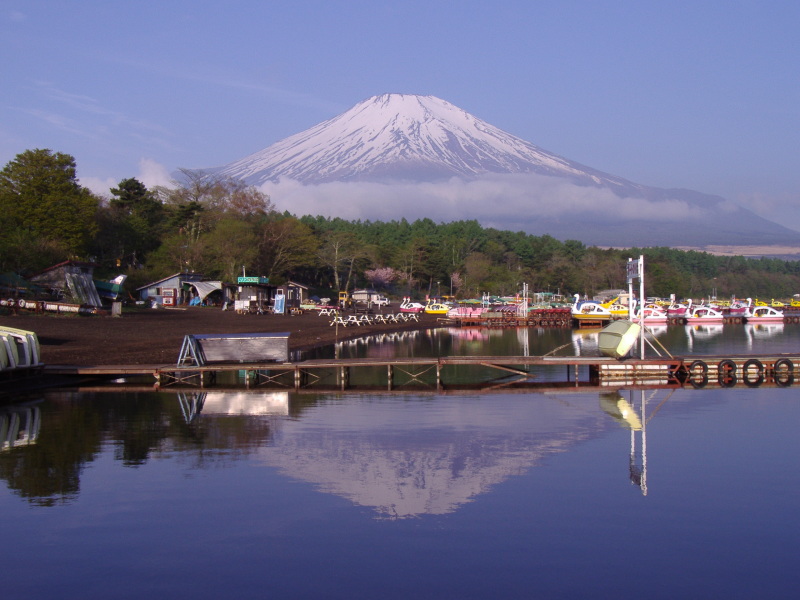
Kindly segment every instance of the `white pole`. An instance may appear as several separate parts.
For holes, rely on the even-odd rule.
[[[644,268],[643,255],[640,255],[638,268],[639,266],[640,296],[639,300],[641,304],[640,313],[640,358],[644,360],[645,356],[644,331],[645,326],[644,313],[645,304],[644,287]]]

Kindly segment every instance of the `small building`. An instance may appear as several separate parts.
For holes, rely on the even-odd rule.
[[[374,304],[376,305],[383,306],[388,305],[389,301],[385,296],[372,289],[362,289],[360,290],[355,290],[351,295],[352,301],[355,302],[370,305]]]
[[[275,293],[273,297],[282,294],[285,298],[285,305],[286,309],[298,309],[308,298],[309,287],[294,281],[288,281],[286,284],[275,287]]]
[[[282,314],[288,310],[299,309],[302,303],[307,301],[309,287],[302,284],[290,281],[282,285],[271,285],[267,277],[239,277],[236,284],[225,284],[224,289],[224,299],[228,305],[233,304],[236,310],[250,312],[273,312]]]
[[[204,277],[198,273],[178,273],[141,287],[136,290],[140,300],[147,301],[165,306],[174,306],[188,304],[195,297],[200,295],[194,284],[202,282],[204,283],[219,284],[216,290],[222,287],[220,282],[204,282]]]
[[[226,307],[234,308],[238,311],[255,312],[260,314],[268,311],[272,300],[274,287],[269,284],[269,278],[257,276],[243,276],[238,278],[236,284],[225,284],[223,290],[224,303]]]
[[[93,275],[96,265],[92,263],[75,261],[66,261],[55,265],[30,278],[31,282],[45,289],[55,299],[77,304],[95,307],[100,307],[102,304],[93,280]]]

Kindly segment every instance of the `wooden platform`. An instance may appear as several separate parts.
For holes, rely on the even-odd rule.
[[[233,363],[186,367],[173,365],[44,366],[45,375],[103,380],[146,378],[157,386],[212,387],[226,377],[240,379],[245,387],[312,389],[350,389],[360,387],[391,390],[411,386],[443,390],[455,386],[476,388],[536,381],[559,385],[636,385],[705,387],[710,384],[728,388],[741,383],[748,386],[773,385],[784,387],[793,385],[800,355],[776,354],[765,356],[744,355],[726,356],[696,356],[618,360],[601,357],[503,356],[453,356],[389,359],[323,359],[278,363]]]

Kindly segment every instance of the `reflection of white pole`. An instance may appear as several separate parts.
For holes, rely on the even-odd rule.
[[[646,426],[647,422],[645,409],[646,405],[645,393],[642,389],[641,392],[642,434],[642,469],[641,488],[643,495],[647,496],[647,484],[646,480],[647,470],[646,443]]]
[[[630,263],[633,261],[629,257],[628,262],[629,262],[628,269],[628,306],[629,320],[632,321],[634,316],[633,293],[633,279],[631,276],[631,270]]]

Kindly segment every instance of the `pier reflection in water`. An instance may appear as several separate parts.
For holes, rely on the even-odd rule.
[[[3,583],[8,596],[57,597],[66,589],[81,589],[81,597],[212,596],[263,597],[265,590],[278,597],[592,597],[600,590],[617,596],[750,598],[785,596],[797,583],[793,562],[800,543],[787,524],[794,521],[800,481],[796,464],[800,410],[792,389],[617,390],[471,395],[270,392],[209,390],[178,393],[49,393],[40,403],[26,442],[0,451],[0,524],[7,542],[0,554],[5,568],[16,575]],[[30,410],[9,406],[4,416]],[[617,576],[623,560],[625,577]]]
[[[534,356],[548,354],[560,347],[559,355],[597,355],[597,329],[574,330],[558,328],[507,328],[489,329],[444,327],[427,330],[370,336],[341,342],[330,347],[303,352],[303,358],[413,357],[459,355],[480,355],[489,356],[512,355]],[[794,353],[800,343],[800,324],[767,323],[763,324],[704,325],[648,326],[651,335],[673,355],[700,354],[722,354],[730,352],[769,353]]]

